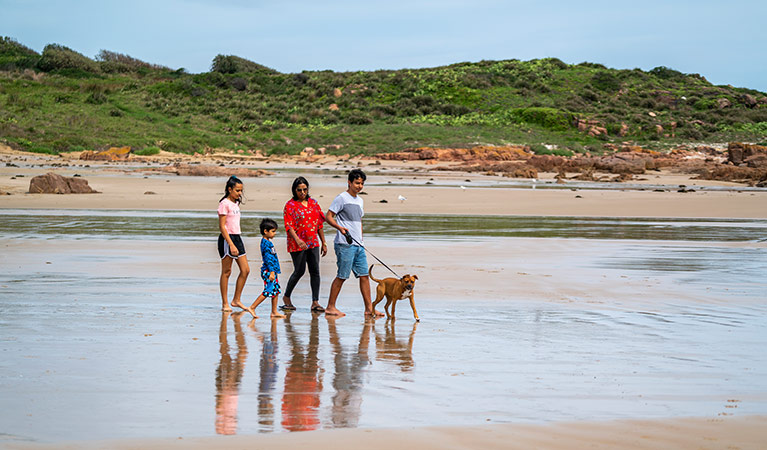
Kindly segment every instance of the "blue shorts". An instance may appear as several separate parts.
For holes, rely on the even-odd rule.
[[[280,294],[281,290],[278,278],[278,274],[275,274],[275,280],[269,280],[269,276],[270,272],[265,270],[261,270],[261,276],[264,282],[264,289],[262,293],[263,296],[268,298]]]
[[[345,280],[349,278],[351,270],[353,271],[356,277],[368,276],[368,268],[365,250],[363,247],[356,245],[351,245],[339,243],[334,243],[334,248],[337,259],[337,277]]]

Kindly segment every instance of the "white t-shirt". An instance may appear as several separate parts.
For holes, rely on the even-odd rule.
[[[336,214],[335,219],[339,225],[348,229],[350,234],[357,242],[353,242],[352,245],[364,245],[362,234],[362,218],[364,215],[364,201],[360,195],[355,197],[344,191],[336,197],[330,205],[329,210]],[[340,243],[347,244],[345,236],[338,230],[333,243]]]

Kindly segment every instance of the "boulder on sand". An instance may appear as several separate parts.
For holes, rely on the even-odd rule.
[[[30,181],[29,193],[75,194],[92,193],[99,193],[90,187],[87,180],[80,178],[70,177],[66,177],[53,173],[46,173],[48,174],[33,177]]]

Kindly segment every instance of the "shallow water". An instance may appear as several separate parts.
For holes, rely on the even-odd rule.
[[[416,300],[421,323],[414,322],[406,301],[397,308],[397,320],[364,321],[355,286],[345,287],[338,302],[349,315],[336,320],[309,313],[304,284],[293,295],[300,308],[285,320],[269,321],[267,305],[259,307],[260,319],[218,312],[218,266],[207,227],[197,213],[91,212],[2,212],[0,219],[0,399],[0,442],[57,442],[80,439],[193,436],[282,432],[342,427],[390,427],[626,418],[767,414],[767,248],[753,234],[764,232],[764,221],[627,221],[639,231],[627,232],[619,219],[565,220],[522,218],[523,222],[498,218],[492,229],[522,230],[539,223],[557,238],[485,236],[468,243],[459,231],[444,239],[435,234],[422,243],[417,232],[402,232],[393,240],[381,225],[369,244],[386,255],[407,252],[413,266],[432,264],[435,250],[452,256],[480,250],[488,253],[464,279],[434,287],[437,272],[453,273],[448,265],[425,268]],[[610,285],[582,301],[561,301],[562,294],[536,294],[516,299],[499,290],[467,289],[457,295],[453,287],[480,281],[486,264],[495,268],[508,257],[509,271],[520,271],[505,249],[530,247],[551,255],[552,260],[530,258],[518,279],[544,274],[542,285],[565,295],[570,285]],[[386,224],[413,231],[440,218],[403,216]],[[188,222],[183,240],[167,240],[171,229]],[[323,261],[323,299],[333,270]],[[577,230],[602,228],[607,238]],[[11,231],[20,223],[31,225],[23,231]],[[641,300],[628,301],[632,289]],[[692,238],[685,230],[698,227]]]
[[[654,240],[758,242],[767,241],[767,219],[698,219],[550,217],[501,216],[410,215],[406,214],[370,214],[365,217],[365,235],[404,239],[470,239],[476,236]],[[28,210],[0,209],[0,238],[131,239],[137,237],[144,239],[205,239],[218,234],[217,223],[208,211],[144,211],[122,210],[107,211],[75,210]],[[257,230],[261,217],[272,217],[282,226],[280,212],[242,212],[242,230]]]

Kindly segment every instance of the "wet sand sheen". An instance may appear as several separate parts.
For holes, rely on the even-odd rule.
[[[310,429],[430,426],[696,416],[725,417],[767,413],[767,361],[763,353],[765,320],[764,292],[767,243],[510,238],[492,237],[473,240],[395,240],[371,237],[367,245],[396,270],[419,274],[416,301],[423,322],[415,325],[408,304],[399,304],[396,321],[365,323],[355,289],[345,288],[338,304],[350,315],[338,321],[310,315],[306,279],[294,294],[300,309],[284,322],[223,315],[217,311],[217,286],[210,278],[219,268],[210,242],[127,239],[3,239],[3,250],[13,256],[0,262],[4,367],[2,371],[5,431],[11,441],[61,442],[65,440],[267,433]],[[323,298],[335,263],[331,257],[323,259]],[[251,278],[245,296],[257,296],[260,284]],[[285,253],[280,253],[284,273],[291,270]]]

